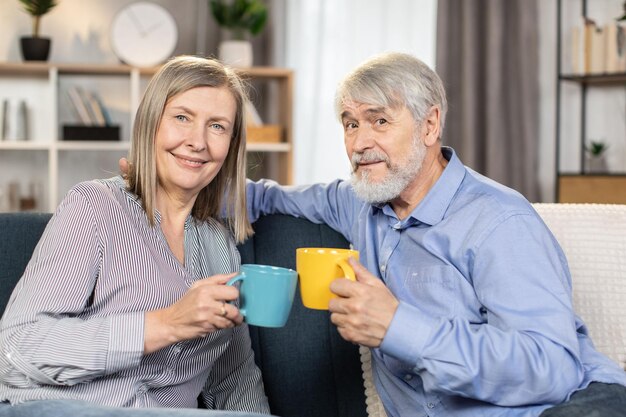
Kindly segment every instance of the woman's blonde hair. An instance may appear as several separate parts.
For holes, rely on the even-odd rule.
[[[237,242],[241,242],[253,233],[247,216],[245,191],[246,179],[246,153],[245,104],[248,99],[243,81],[233,70],[212,59],[190,56],[178,56],[170,60],[160,68],[149,83],[137,111],[133,129],[128,178],[128,189],[139,197],[151,225],[155,225],[155,203],[157,184],[157,177],[155,159],[155,139],[166,103],[176,95],[197,87],[228,88],[236,102],[236,113],[229,150],[222,167],[215,177],[198,195],[191,212],[192,216],[199,221],[204,221],[211,217],[222,220],[232,232]]]

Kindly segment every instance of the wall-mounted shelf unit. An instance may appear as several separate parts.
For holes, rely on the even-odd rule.
[[[11,187],[14,193],[16,185],[23,195],[32,189],[40,191],[35,209],[41,211],[53,211],[70,187],[80,181],[116,175],[119,158],[126,155],[129,149],[131,125],[142,94],[150,78],[158,68],[138,68],[122,65],[27,63],[0,63],[0,103],[3,99],[24,101],[28,109],[27,138],[22,141],[0,140],[0,199],[6,197]],[[280,136],[276,142],[261,142],[256,140],[253,128],[248,131],[249,173],[252,177],[268,177],[285,184],[292,184],[292,116],[293,72],[287,69],[264,67],[253,67],[240,72],[252,87],[252,99],[264,121],[277,127]],[[75,85],[97,92],[109,111],[113,124],[120,126],[120,141],[92,141],[87,137],[82,140],[62,140],[62,127],[66,124],[78,124],[66,91]]]
[[[557,71],[556,104],[556,201],[563,203],[619,203],[626,204],[626,170],[607,170],[607,172],[590,172],[586,147],[590,140],[589,127],[590,113],[598,117],[598,112],[606,112],[607,103],[594,106],[589,106],[589,95],[592,91],[596,96],[606,94],[610,91],[626,87],[626,72],[573,74],[563,70],[564,51],[563,44],[564,34],[571,29],[571,25],[577,24],[588,15],[588,2],[584,0],[577,1],[557,0]],[[564,88],[568,88],[571,94],[572,89],[577,89],[573,95],[579,102],[578,109],[573,109],[564,102]],[[575,152],[578,156],[577,169],[572,168],[572,160],[565,161],[564,154],[572,155],[563,151],[565,146],[579,147]],[[563,134],[565,124],[577,117],[578,138]],[[563,7],[576,7],[579,19],[564,26],[563,17],[566,10],[571,15],[570,10]],[[622,107],[619,114],[625,113]],[[565,116],[571,117],[565,122]],[[563,167],[569,165],[568,169]]]

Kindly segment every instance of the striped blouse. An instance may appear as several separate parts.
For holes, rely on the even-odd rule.
[[[203,338],[176,343],[153,353],[144,355],[144,316],[146,311],[167,307],[180,299],[195,280],[238,270],[240,257],[230,234],[217,221],[197,222],[190,216],[185,222],[185,266],[171,252],[160,227],[150,227],[145,212],[134,194],[127,192],[120,176],[107,180],[84,182],[71,189],[54,214],[9,302],[2,319],[0,337],[0,400],[15,403],[39,399],[79,399],[104,405],[128,407],[197,407],[197,398],[201,393],[207,408],[270,413],[260,374],[254,362],[247,325],[214,332]]]

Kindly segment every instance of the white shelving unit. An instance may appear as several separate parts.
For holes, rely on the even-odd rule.
[[[9,99],[26,101],[28,111],[28,138],[24,141],[0,141],[0,199],[7,193],[9,183],[18,183],[22,194],[27,194],[31,184],[42,191],[35,211],[53,211],[70,187],[80,181],[114,175],[118,170],[117,161],[129,151],[131,126],[142,94],[150,78],[158,68],[137,68],[124,65],[104,65],[56,64],[28,62],[24,63],[0,63],[0,100]],[[293,73],[286,69],[263,67],[242,70],[241,75],[253,85],[253,98],[264,116],[264,121],[279,126],[280,136],[275,142],[266,143],[255,140],[254,131],[248,130],[248,148],[257,176],[269,177],[286,184],[292,183],[292,113]],[[62,140],[61,133],[63,124],[78,124],[66,96],[66,92],[70,85],[78,85],[99,93],[115,124],[120,126],[120,141],[67,141]],[[255,86],[266,84],[269,97],[259,97]]]

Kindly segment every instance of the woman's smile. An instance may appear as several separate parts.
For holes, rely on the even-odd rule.
[[[196,168],[202,167],[202,166],[208,162],[209,161],[205,160],[195,157],[190,157],[176,154],[172,152],[171,154],[175,157],[177,162],[185,167]]]

